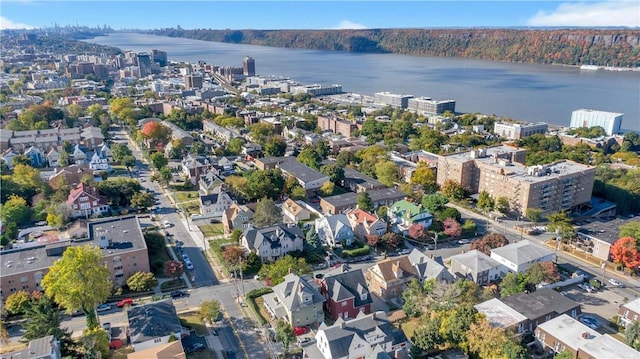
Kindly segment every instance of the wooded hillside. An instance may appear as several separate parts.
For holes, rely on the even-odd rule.
[[[151,32],[157,35],[180,37],[210,41],[280,47],[313,49],[335,51],[378,53],[391,53],[432,56],[460,57],[514,62],[577,65],[588,64],[592,65],[626,67],[640,67],[640,30],[602,30],[590,29],[568,30],[523,30],[501,29],[379,29],[357,30],[206,30],[162,29]]]

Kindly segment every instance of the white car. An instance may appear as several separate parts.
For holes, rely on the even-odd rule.
[[[588,283],[584,283],[582,284],[578,284],[578,287],[590,293],[594,292],[595,290],[595,288],[589,284]]]
[[[193,270],[194,268],[193,264],[191,264],[193,263],[189,261],[185,261],[185,265],[188,270]]]
[[[99,312],[107,311],[112,309],[111,305],[107,304],[102,304],[96,308],[96,311]]]
[[[622,288],[624,287],[624,284],[613,278],[611,278],[610,280],[609,278],[609,283],[614,286]]]
[[[468,244],[471,242],[467,239],[462,239],[457,242],[462,245],[467,244]]]

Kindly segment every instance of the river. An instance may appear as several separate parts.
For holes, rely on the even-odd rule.
[[[640,132],[640,71],[590,71],[571,66],[524,64],[457,58],[428,57],[390,54],[366,54],[282,48],[212,42],[129,33],[114,33],[86,41],[117,47],[125,51],[148,52],[152,49],[166,50],[170,61],[201,62],[224,66],[242,66],[242,57],[249,56],[254,57],[257,75],[273,75],[289,77],[303,84],[342,84],[343,91],[370,95],[382,91],[419,96],[428,96],[438,100],[449,99],[456,100],[456,111],[509,117],[515,120],[549,123],[568,127],[572,111],[583,108],[624,113],[622,129]]]

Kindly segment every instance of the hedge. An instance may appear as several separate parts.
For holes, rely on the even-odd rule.
[[[269,287],[265,287],[261,288],[255,289],[247,293],[246,296],[248,298],[254,299],[261,296],[266,294],[273,293],[273,289]]]
[[[364,245],[363,247],[355,249],[349,250],[347,249],[342,252],[345,255],[349,257],[356,257],[369,254],[370,250],[369,246],[368,245]]]

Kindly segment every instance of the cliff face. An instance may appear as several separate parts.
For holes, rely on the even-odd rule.
[[[551,63],[571,65],[591,64],[603,66],[640,67],[640,30],[599,30],[591,29],[569,30],[522,30],[500,29],[381,29],[359,30],[190,30],[164,29],[151,32],[157,35],[188,38],[211,41],[279,47],[302,48],[335,51],[378,53],[391,53],[433,56],[463,57],[502,61],[534,63]]]

